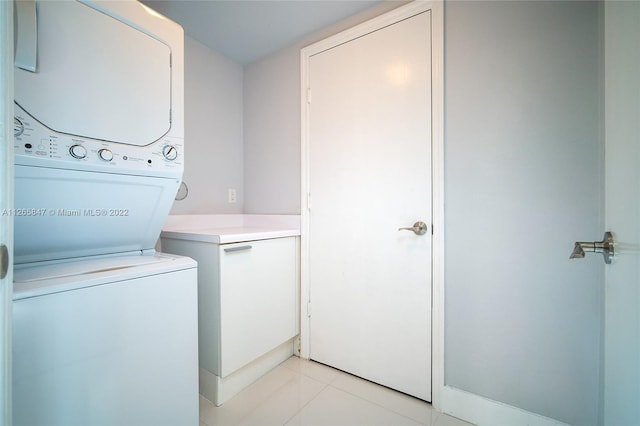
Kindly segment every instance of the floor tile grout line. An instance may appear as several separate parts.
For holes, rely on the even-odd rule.
[[[383,408],[419,423],[425,426],[433,426],[433,413],[435,413],[436,417],[441,413],[433,408],[431,402],[425,401],[413,396],[369,380],[363,378],[348,372],[336,369],[338,374],[330,383],[335,389],[339,389],[352,395],[370,402],[382,408]],[[373,385],[377,387],[391,391],[407,397],[415,399],[429,405],[429,409],[431,413],[430,419],[432,420],[428,423],[423,423],[423,422],[391,408],[385,407],[374,401],[334,385],[340,376],[344,376]]]
[[[382,405],[376,402],[347,390],[329,384],[333,389],[341,391],[353,396],[359,399],[377,406],[383,409],[420,424],[424,426],[433,426],[433,418],[431,415],[431,421],[428,423],[424,423],[417,419],[408,416],[404,413],[398,412],[398,411]],[[438,412],[432,408],[429,409],[432,410],[432,414],[434,411],[438,414]]]
[[[317,377],[313,375],[308,374],[302,371],[304,369],[296,369],[288,367],[282,364],[280,366],[309,378],[325,384],[330,384],[336,379],[338,375],[342,373],[341,371],[329,366],[309,360],[302,360],[299,362],[305,362],[314,363],[311,365],[318,365],[336,372],[336,377],[335,377],[328,381],[322,380]]]
[[[286,426],[291,420],[299,414],[313,401],[328,387],[331,385],[322,382],[320,383],[323,383],[323,386],[317,394],[301,407],[289,418],[282,424],[282,426]]]
[[[243,420],[248,417],[252,414],[264,403],[271,397],[282,389],[289,384],[290,380],[289,379],[269,392],[267,396],[263,398],[260,398],[260,402],[248,412],[238,419],[237,423],[242,423]],[[287,369],[299,376],[303,375],[299,372],[295,371],[291,369]],[[287,368],[281,364],[280,364],[274,368],[280,367]],[[258,381],[266,376],[266,374],[261,377],[261,378],[257,380],[254,384],[258,382]],[[270,371],[274,371],[275,369]]]

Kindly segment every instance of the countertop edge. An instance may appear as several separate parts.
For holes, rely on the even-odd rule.
[[[217,244],[228,244],[241,242],[263,240],[268,239],[290,237],[296,237],[300,236],[300,230],[296,229],[262,229],[258,230],[248,228],[243,230],[231,229],[227,232],[222,228],[219,233],[204,232],[200,232],[196,230],[163,230],[160,235],[160,238],[194,241]]]

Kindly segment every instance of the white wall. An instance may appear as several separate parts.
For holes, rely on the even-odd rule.
[[[453,2],[445,3],[445,381],[447,385],[571,424],[598,424],[600,404],[603,256],[592,254],[581,260],[568,260],[575,241],[599,241],[604,233],[602,204],[603,156],[600,134],[601,119],[599,14],[597,2]]]
[[[406,1],[391,1],[376,6],[321,31],[311,34],[293,45],[270,56],[245,67],[244,86],[244,155],[245,213],[260,214],[300,214],[300,49],[315,42],[402,5]]]
[[[183,180],[188,186],[190,195],[185,199],[174,203],[171,214],[219,213],[242,213],[244,196],[243,183],[243,67],[189,37],[185,38],[185,167]],[[234,188],[237,192],[237,203],[228,204],[227,189]]]
[[[245,67],[244,84],[244,167],[245,197],[245,213],[300,214],[300,130],[299,47],[282,50],[266,59]]]

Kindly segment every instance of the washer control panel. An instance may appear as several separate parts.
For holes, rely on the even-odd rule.
[[[14,148],[16,164],[31,165],[70,169],[104,171],[118,173],[166,176],[181,176],[183,168],[183,139],[167,136],[147,146],[138,146],[79,137],[56,132],[44,126],[15,104],[14,127]]]

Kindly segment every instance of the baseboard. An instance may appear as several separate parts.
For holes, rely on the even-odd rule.
[[[495,426],[499,425],[518,426],[533,425],[539,426],[560,425],[566,425],[566,424],[556,420],[533,413],[496,401],[471,393],[448,386],[444,386],[441,395],[441,411],[447,414],[474,424],[479,426],[488,425]]]
[[[297,338],[293,338],[277,347],[228,376],[224,378],[219,377],[213,373],[203,368],[199,368],[199,393],[218,407],[227,401],[294,354],[294,346]]]

